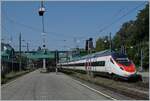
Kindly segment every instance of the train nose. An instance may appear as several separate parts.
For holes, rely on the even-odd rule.
[[[135,72],[135,67],[132,63],[130,66],[123,66],[125,71],[131,73],[131,72]]]
[[[124,77],[128,77],[129,75],[129,73],[128,72],[124,72]]]

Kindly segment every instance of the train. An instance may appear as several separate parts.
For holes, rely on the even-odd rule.
[[[110,50],[106,50],[98,52],[83,56],[79,58],[73,59],[69,61],[61,62],[57,64],[61,69],[79,70],[82,71],[89,71],[94,74],[96,74],[105,75],[110,77],[114,79],[118,79],[120,78],[124,80],[131,80],[135,79],[138,80],[142,80],[142,79],[141,75],[138,75],[137,72],[136,67],[132,60],[131,60],[127,57],[128,56],[122,53],[118,52],[117,52]]]

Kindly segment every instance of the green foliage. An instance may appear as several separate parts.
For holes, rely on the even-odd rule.
[[[101,37],[97,39],[99,40],[96,40],[96,51],[101,51],[109,48],[109,42],[110,44],[108,36],[103,37],[101,39]]]
[[[149,62],[149,48],[148,50],[149,38],[148,40],[149,36],[149,5],[147,4],[145,8],[138,13],[137,18],[135,21],[130,21],[123,24],[121,28],[116,34],[117,35],[115,35],[113,40],[116,48],[120,48],[121,44],[124,44],[126,48],[127,54],[129,57],[129,58],[133,60],[135,64],[139,66],[140,65],[141,53],[140,53],[142,48],[143,52],[143,56],[144,54],[143,63],[143,67],[148,68]],[[132,49],[130,48],[131,46],[133,47]]]
[[[122,44],[125,46],[128,57],[137,65],[140,66],[140,61],[141,55],[140,53],[142,48],[144,57],[143,60],[143,67],[148,68],[149,68],[149,5],[148,3],[142,11],[141,9],[137,15],[137,19],[133,21],[134,20],[129,21],[124,23],[120,29],[113,38],[112,40],[113,44],[113,48],[118,50],[120,49]],[[105,45],[104,43],[104,39],[106,38],[99,38],[96,42],[96,51],[100,51],[105,49],[108,48],[109,45]]]

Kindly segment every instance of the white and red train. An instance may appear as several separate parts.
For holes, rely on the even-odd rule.
[[[108,74],[110,76],[116,76],[114,77],[122,78],[127,80],[131,78],[136,78],[139,76],[136,73],[136,68],[133,62],[130,60],[128,58],[125,54],[117,53],[113,51],[108,50],[104,50],[106,51],[103,51],[95,53],[86,56],[80,57],[82,58],[74,59],[75,60],[59,63],[57,65],[64,69],[70,69],[77,70],[90,71],[94,73],[104,74]]]

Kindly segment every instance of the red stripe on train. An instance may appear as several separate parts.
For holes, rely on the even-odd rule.
[[[136,70],[135,71],[135,66],[132,62],[129,66],[127,66],[117,63],[119,66],[123,68],[123,70],[127,71],[128,72],[135,72]]]

